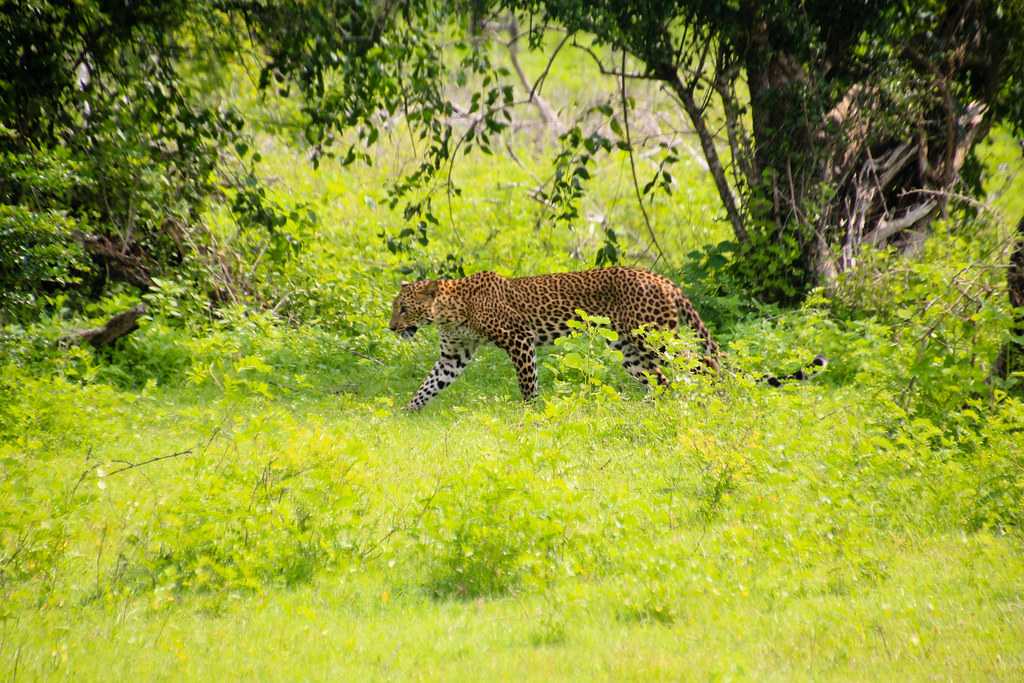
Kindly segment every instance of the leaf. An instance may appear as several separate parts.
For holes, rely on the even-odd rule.
[[[235,368],[237,372],[254,371],[270,374],[273,372],[273,368],[269,365],[261,358],[255,355],[249,355],[236,362]]]
[[[582,355],[576,352],[570,352],[563,355],[560,362],[566,367],[574,369],[581,370],[586,367],[586,363]]]

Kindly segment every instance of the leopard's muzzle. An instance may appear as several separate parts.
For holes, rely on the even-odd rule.
[[[410,326],[396,331],[400,338],[404,340],[409,340],[413,338],[418,329],[418,326]]]

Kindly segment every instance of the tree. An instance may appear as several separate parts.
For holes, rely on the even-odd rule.
[[[0,156],[0,321],[33,311],[41,296],[61,291],[96,297],[112,282],[123,282],[145,291],[164,270],[180,270],[187,259],[211,252],[199,227],[201,213],[209,197],[230,189],[236,216],[247,224],[261,226],[270,242],[283,221],[279,208],[266,200],[255,178],[242,117],[231,106],[222,106],[207,88],[250,43],[241,40],[242,18],[219,10],[214,4],[173,0],[158,2],[21,0],[0,8]]]
[[[661,81],[672,91],[694,127],[740,249],[736,265],[756,291],[771,299],[792,300],[811,284],[826,283],[855,264],[860,245],[894,243],[907,250],[917,247],[931,219],[944,211],[959,182],[977,180],[970,153],[995,121],[1008,121],[1019,129],[1024,122],[1024,3],[992,1],[910,2],[751,1],[697,2],[531,2],[502,4],[538,17],[539,31],[556,23],[630,55],[642,64],[640,76]],[[711,99],[719,101],[729,156],[723,159],[712,130]],[[604,72],[616,72],[614,65],[601,64]]]
[[[971,152],[996,120],[1020,128],[1024,121],[1024,4],[1018,0],[960,0],[912,2],[804,0],[736,1],[698,0],[628,2],[623,0],[479,0],[455,8],[469,15],[470,31],[512,15],[524,27],[531,49],[544,49],[549,32],[558,34],[556,51],[570,45],[591,52],[603,73],[659,81],[674,95],[695,129],[738,246],[735,267],[757,293],[771,300],[794,300],[811,284],[827,283],[855,264],[861,245],[895,244],[908,251],[918,247],[932,219],[945,212],[960,183],[969,191],[979,174]],[[424,41],[454,15],[429,2],[371,4],[374,31],[361,34],[384,50],[392,38],[414,32]],[[431,164],[422,168],[424,176],[454,152],[451,127],[432,115],[412,122],[432,137]],[[455,109],[443,96],[443,66],[419,83],[402,80],[401,98],[424,86],[434,99],[425,103],[447,116]],[[571,130],[562,137],[568,148],[586,144],[589,153],[614,147],[630,148],[630,141],[586,138]],[[562,177],[568,185],[554,190],[552,198],[578,197],[585,175],[577,166]],[[310,76],[291,61],[278,59],[285,72],[307,83]],[[337,46],[349,57],[369,49],[357,41]],[[469,136],[489,130],[490,120],[469,123]],[[471,53],[480,72],[488,66],[485,50]],[[404,69],[400,53],[395,73],[424,73],[420,67]],[[719,111],[726,138],[720,143],[716,131]],[[353,87],[344,77],[342,91]],[[558,161],[575,158],[572,150]],[[376,90],[388,102],[388,90]],[[328,63],[319,59],[315,73]],[[373,129],[370,118],[359,121]]]
[[[99,293],[111,277],[147,288],[154,272],[211,252],[194,229],[205,201],[227,191],[238,220],[262,230],[263,248],[283,259],[297,246],[280,231],[286,211],[268,200],[254,170],[260,156],[250,146],[240,113],[220,104],[212,92],[228,65],[243,59],[260,63],[259,86],[264,92],[299,98],[311,159],[372,162],[372,147],[383,129],[400,116],[408,124],[421,163],[388,190],[388,203],[401,208],[408,225],[385,240],[394,252],[427,240],[437,221],[432,203],[440,187],[451,193],[450,165],[459,152],[474,148],[488,152],[518,103],[539,106],[543,75],[516,101],[510,72],[492,62],[490,26],[512,27],[532,50],[584,49],[604,72],[621,78],[622,110],[629,112],[627,81],[641,77],[665,85],[694,127],[736,242],[732,268],[762,298],[790,301],[855,264],[861,244],[892,244],[912,251],[961,186],[969,191],[978,174],[971,152],[995,121],[1024,125],[1024,0],[829,1],[607,0],[227,0],[146,2],[23,0],[0,9],[0,231],[5,237],[0,259],[5,294],[53,285]],[[594,155],[616,148],[633,152],[628,113],[620,117],[609,106],[601,107],[618,139],[566,125],[553,182],[542,198],[572,220]],[[661,180],[637,190],[638,199],[667,181],[674,152],[664,155]],[[474,88],[468,106],[453,101],[451,83]],[[210,292],[214,299],[235,296],[229,276]],[[613,235],[598,256],[614,258]]]
[[[444,66],[439,46],[458,15],[443,2],[322,1],[156,0],[152,2],[21,0],[0,8],[0,193],[0,321],[32,314],[43,296],[59,291],[96,298],[114,281],[144,290],[154,286],[154,276],[185,272],[198,277],[213,301],[236,300],[250,293],[244,274],[212,246],[200,218],[210,199],[227,198],[237,222],[253,230],[253,250],[282,262],[300,246],[280,228],[299,213],[269,200],[255,169],[260,160],[241,113],[216,95],[233,64],[257,61],[261,91],[285,97],[301,94],[305,136],[314,163],[337,154],[336,146],[348,142],[340,161],[371,160],[366,150],[377,140],[382,117],[404,116],[429,144],[422,165],[394,188],[395,202],[414,193],[438,173],[450,153],[452,108],[442,95],[451,70]],[[418,201],[405,201],[405,214],[415,224],[388,241],[393,249],[412,239],[425,240],[427,223],[436,223],[426,191]],[[485,118],[491,130],[501,130],[494,101],[506,101],[512,89],[491,85]],[[489,66],[474,50],[459,67],[462,73],[483,73]]]

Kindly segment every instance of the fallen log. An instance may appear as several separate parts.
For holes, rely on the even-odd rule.
[[[146,305],[141,303],[129,309],[113,316],[102,326],[94,328],[74,331],[64,337],[65,343],[76,344],[89,343],[95,348],[101,348],[132,332],[138,328],[138,319],[146,313]]]

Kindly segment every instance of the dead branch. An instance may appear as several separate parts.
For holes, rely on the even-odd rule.
[[[929,217],[938,206],[938,202],[933,199],[929,199],[910,209],[897,218],[880,220],[872,231],[864,236],[864,242],[877,246],[882,244],[901,231],[908,228]]]
[[[192,454],[195,448],[190,448],[165,455],[157,456],[138,462],[127,462],[122,466],[107,473],[107,476],[111,476],[133,469],[157,462]]]
[[[915,147],[909,143],[903,143],[895,148],[884,158],[876,162],[869,161],[871,169],[874,174],[877,188],[880,192],[884,192],[895,178],[906,166],[916,153]]]
[[[146,305],[141,303],[129,309],[113,316],[102,326],[89,329],[74,331],[64,337],[64,342],[74,344],[89,343],[95,348],[101,348],[138,329],[138,319],[147,312]]]
[[[104,270],[109,276],[136,286],[143,290],[149,290],[153,285],[149,265],[145,256],[137,242],[123,242],[106,237],[76,232],[75,237],[82,245],[85,250]]]
[[[108,472],[104,476],[108,477],[154,463],[193,454],[198,449],[204,453],[221,432],[221,426],[219,424],[205,441],[191,447],[165,455],[157,456],[136,462],[124,461],[114,461],[123,465]],[[101,463],[95,463],[83,471],[69,493],[70,500],[87,476],[100,468]]]
[[[546,126],[558,135],[565,131],[557,114],[546,100],[540,95],[540,88],[558,53],[569,38],[568,34],[564,37],[551,56],[544,71],[538,79],[531,85],[518,59],[518,39],[519,33],[517,20],[513,14],[506,28],[510,35],[510,39],[507,44],[510,60],[524,90],[529,93],[528,101],[534,104],[538,110]]]

